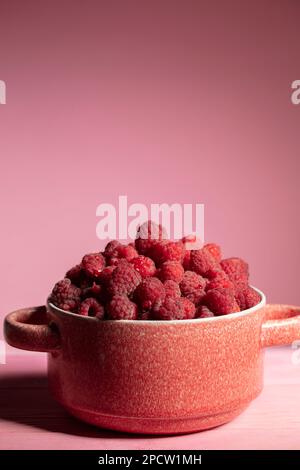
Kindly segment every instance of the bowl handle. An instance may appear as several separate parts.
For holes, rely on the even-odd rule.
[[[4,333],[6,341],[12,346],[21,349],[34,351],[49,352],[57,350],[61,347],[60,335],[57,329],[54,325],[49,324],[49,319],[45,306],[39,306],[41,307],[26,308],[15,311],[7,315],[4,321]]]
[[[262,347],[291,344],[296,340],[300,340],[300,307],[277,304],[269,304],[264,307],[264,320],[262,326],[262,332],[261,341]]]

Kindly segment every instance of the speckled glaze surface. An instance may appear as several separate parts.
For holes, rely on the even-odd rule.
[[[162,434],[191,432],[206,429],[225,423],[237,415],[261,392],[263,385],[263,347],[278,344],[287,344],[300,337],[300,308],[280,305],[265,305],[265,299],[262,293],[262,299],[259,305],[241,313],[199,320],[171,321],[101,321],[64,312],[48,304],[50,326],[33,324],[37,309],[26,309],[11,313],[5,320],[5,332],[7,340],[12,345],[26,349],[43,350],[48,352],[48,364],[49,384],[53,396],[74,416],[100,427],[129,432]]]

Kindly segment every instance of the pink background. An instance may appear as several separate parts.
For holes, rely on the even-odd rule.
[[[300,107],[291,104],[291,83],[300,77],[300,3],[292,0],[234,1],[79,1],[75,0],[35,1],[2,0],[0,7],[0,78],[7,83],[7,104],[0,107],[0,156],[1,227],[0,316],[18,307],[43,303],[55,281],[86,252],[100,249],[103,245],[96,237],[96,206],[102,202],[115,203],[119,194],[127,194],[130,202],[205,203],[206,239],[221,243],[225,256],[242,256],[250,262],[253,283],[266,292],[269,301],[300,304],[299,291],[299,141]]]

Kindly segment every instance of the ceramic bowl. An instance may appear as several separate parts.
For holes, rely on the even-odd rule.
[[[26,308],[9,314],[5,320],[5,335],[8,343],[17,348],[48,352],[48,372],[50,389],[55,399],[77,418],[100,427],[126,432],[160,434],[186,433],[202,430],[226,423],[241,413],[248,404],[259,395],[263,387],[263,353],[265,347],[289,343],[300,338],[300,308],[281,305],[265,305],[265,295],[256,289],[262,299],[258,305],[242,312],[216,317],[203,319],[168,321],[103,321],[66,312],[49,303],[47,307]]]

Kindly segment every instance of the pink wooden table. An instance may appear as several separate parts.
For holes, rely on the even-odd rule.
[[[300,353],[288,348],[274,348],[267,351],[265,361],[265,387],[263,392],[242,415],[229,424],[207,431],[190,435],[166,437],[133,436],[97,429],[69,417],[59,405],[54,402],[47,391],[46,374],[46,355],[22,352],[21,356],[17,351],[9,350],[6,365],[0,364],[0,449],[94,449],[98,450],[121,449],[244,449],[300,449]],[[291,361],[294,352],[294,363]]]

